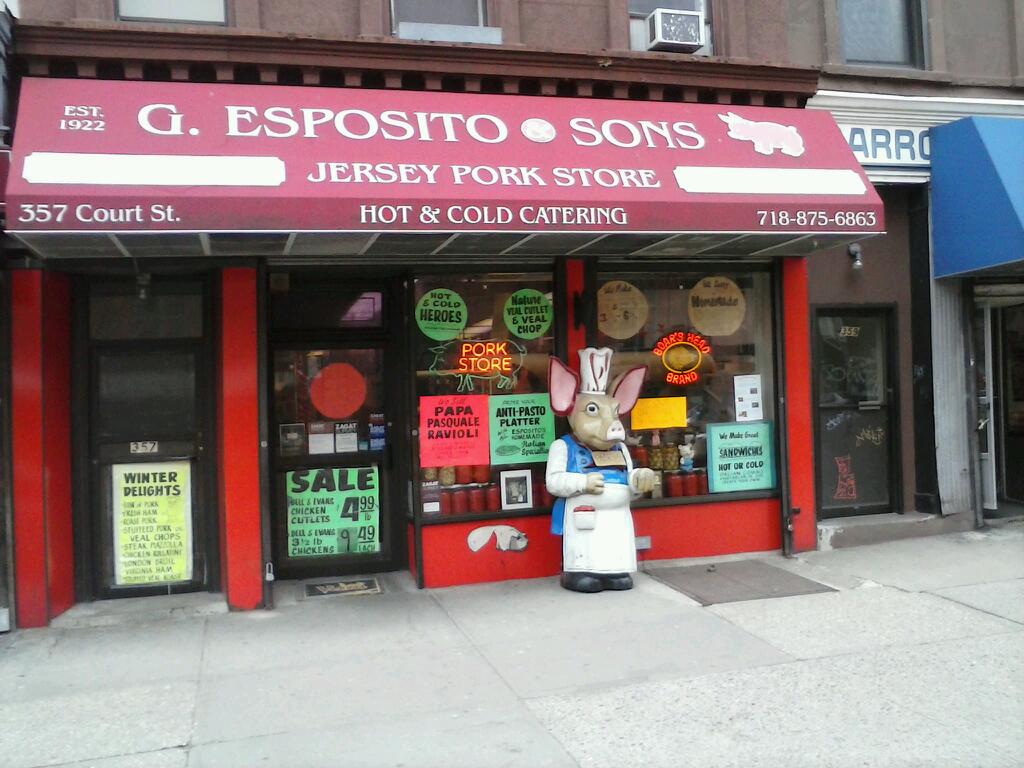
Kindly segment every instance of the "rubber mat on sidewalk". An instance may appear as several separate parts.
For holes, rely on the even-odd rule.
[[[354,578],[304,584],[304,593],[306,598],[327,596],[364,594],[381,594],[382,590],[379,580],[375,577],[369,578]]]
[[[821,583],[807,579],[759,560],[739,560],[712,564],[681,566],[651,567],[646,572],[655,579],[705,605],[827,592],[836,590]]]

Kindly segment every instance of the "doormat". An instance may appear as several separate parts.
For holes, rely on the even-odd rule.
[[[652,567],[646,571],[653,578],[707,606],[715,604],[791,596],[836,591],[830,587],[768,564],[760,560],[738,560],[713,564],[682,566]]]
[[[313,597],[343,595],[381,594],[383,591],[377,577],[335,580],[324,582],[304,584],[305,597]]]

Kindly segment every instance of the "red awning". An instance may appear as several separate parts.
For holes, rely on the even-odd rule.
[[[883,206],[829,114],[821,112],[775,108],[425,92],[209,84],[28,79],[22,85],[8,189],[8,231],[26,236],[41,233],[440,233],[733,234],[763,236],[765,244],[812,235],[858,237],[884,230]]]

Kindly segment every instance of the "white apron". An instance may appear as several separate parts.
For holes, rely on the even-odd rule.
[[[603,574],[634,573],[637,569],[634,527],[630,508],[631,492],[627,485],[606,482],[602,494],[582,494],[566,499],[563,535],[563,570],[567,572],[585,572]],[[577,513],[576,508],[590,506],[596,509],[594,513]]]

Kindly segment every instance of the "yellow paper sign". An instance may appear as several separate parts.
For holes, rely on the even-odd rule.
[[[658,398],[643,398],[638,400],[631,413],[631,430],[661,429],[687,426],[686,397],[660,397]]]
[[[167,462],[116,464],[112,466],[113,516],[115,585],[157,584],[192,580],[192,566],[191,464],[188,460]]]

